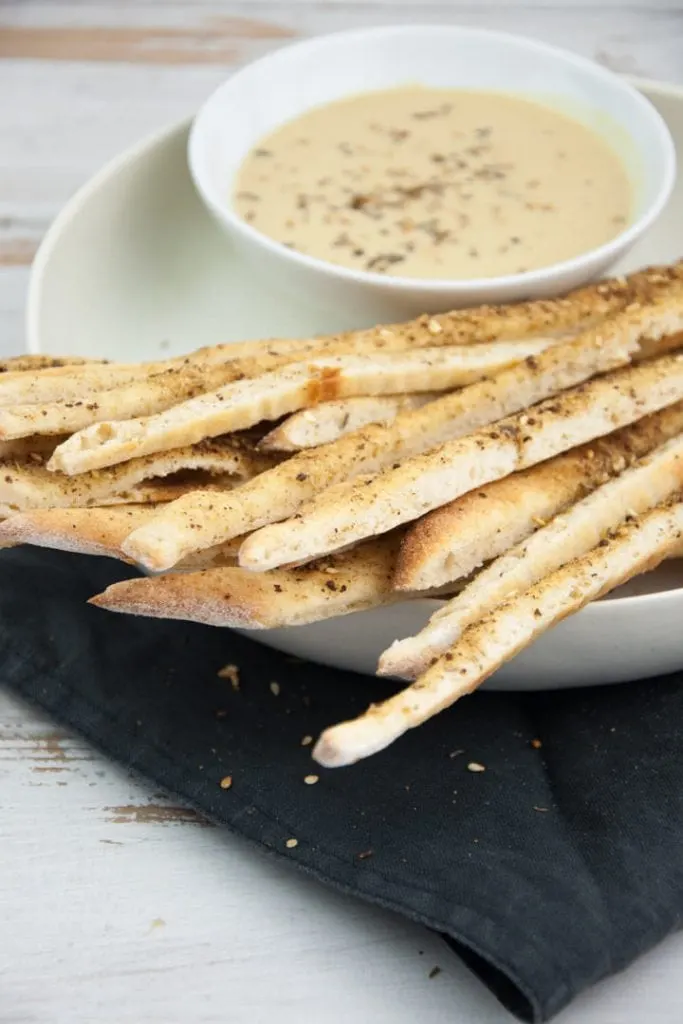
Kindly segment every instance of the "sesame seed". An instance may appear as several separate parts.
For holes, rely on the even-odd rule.
[[[239,669],[237,665],[233,664],[227,664],[217,672],[218,678],[229,680],[234,690],[239,690]]]
[[[280,693],[280,687],[279,683],[275,681],[271,681],[269,685],[270,692],[277,697]]]
[[[480,773],[486,771],[485,766],[480,763],[476,762],[470,762],[467,766],[468,771],[475,773]]]
[[[230,789],[233,783],[232,776],[228,776],[223,777],[220,781],[220,788],[226,790]]]
[[[301,746],[306,747],[304,746],[309,746],[313,741],[313,737],[310,735],[305,735],[301,740]]]
[[[429,320],[428,325],[427,325],[429,333],[433,335],[437,335],[443,332],[443,329],[441,325],[436,319],[433,318]]]
[[[319,780],[319,776],[311,774],[304,777],[304,783],[308,785],[312,785],[316,784]]]
[[[298,840],[295,838],[290,838],[286,840],[285,846],[289,849],[292,849],[298,846]]]

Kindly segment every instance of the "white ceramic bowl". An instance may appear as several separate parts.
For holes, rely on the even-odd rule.
[[[585,59],[537,41],[505,34],[452,26],[433,25],[382,28],[323,36],[281,49],[242,69],[217,89],[200,110],[191,130],[188,152],[191,173],[202,199],[249,260],[279,288],[295,289],[308,296],[308,300],[324,306],[353,305],[358,325],[490,301],[500,302],[551,295],[575,287],[603,273],[645,232],[664,208],[675,179],[675,151],[667,127],[655,109],[631,84]],[[544,269],[502,277],[470,280],[418,280],[353,270],[290,250],[247,224],[231,207],[235,175],[250,149],[267,133],[311,108],[354,94],[416,82],[431,87],[467,88],[509,92],[535,100],[562,111],[602,134],[619,155],[631,181],[634,197],[632,219],[617,237],[598,248]]]

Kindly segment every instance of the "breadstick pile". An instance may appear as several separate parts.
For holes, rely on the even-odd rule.
[[[318,740],[312,756],[326,767],[347,765],[376,752],[475,688],[547,628],[634,576],[683,553],[683,262],[596,284],[557,299],[468,310],[319,338],[273,340],[203,348],[183,358],[136,365],[24,356],[0,364],[0,546],[26,543],[121,559],[161,575],[126,580],[93,597],[93,604],[115,611],[258,630],[305,624],[420,596],[447,595],[420,633],[399,639],[379,658],[378,673],[409,680],[409,687],[352,721],[330,726]]]

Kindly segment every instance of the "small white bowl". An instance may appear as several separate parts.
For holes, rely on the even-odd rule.
[[[676,170],[675,150],[666,125],[654,107],[626,81],[587,60],[543,43],[507,34],[453,26],[433,25],[383,28],[332,34],[280,49],[237,72],[211,95],[194,120],[187,149],[191,174],[202,199],[242,252],[276,288],[304,292],[312,303],[323,306],[352,305],[358,325],[485,302],[504,302],[551,295],[580,285],[604,273],[649,228],[664,208],[672,189]],[[410,83],[442,88],[464,88],[508,92],[543,103],[573,117],[602,135],[619,155],[628,174],[634,195],[632,219],[621,233],[608,243],[571,259],[537,270],[503,277],[468,280],[410,279],[350,269],[290,250],[247,224],[231,207],[235,177],[247,153],[264,135],[313,107],[362,92],[389,88]]]

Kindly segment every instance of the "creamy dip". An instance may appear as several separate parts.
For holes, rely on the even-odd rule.
[[[629,179],[617,155],[597,134],[564,114],[525,99],[491,92],[429,89],[415,86],[359,95],[310,110],[262,139],[248,155],[239,171],[234,196],[235,210],[253,227],[294,250],[354,269],[415,278],[467,278],[499,276],[538,268],[578,255],[615,237],[629,220],[631,200]]]

